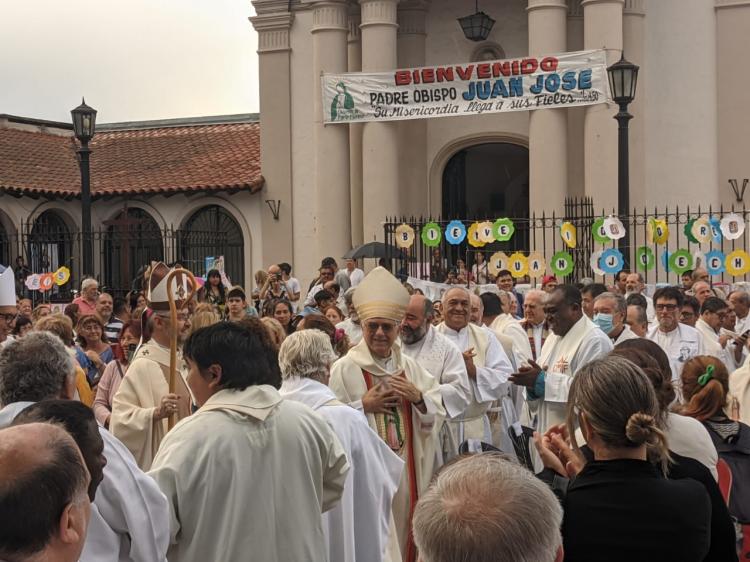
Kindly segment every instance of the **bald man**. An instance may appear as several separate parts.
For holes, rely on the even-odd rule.
[[[414,294],[410,297],[405,316],[400,325],[400,335],[403,353],[413,359],[432,375],[439,382],[441,396],[449,419],[457,419],[463,415],[471,400],[471,388],[462,354],[455,344],[432,326],[434,311],[433,303],[423,295]],[[458,455],[458,444],[453,438],[453,434],[445,427],[439,433],[438,456],[437,461],[439,465]]]
[[[87,492],[90,482],[90,476],[80,452],[72,437],[61,427],[49,424],[33,423],[0,430],[0,542],[0,559],[9,562],[39,562],[43,561],[74,562],[78,560],[84,545],[91,513],[91,506]]]

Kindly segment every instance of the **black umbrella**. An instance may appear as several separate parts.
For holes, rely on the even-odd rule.
[[[378,259],[382,258],[389,259],[407,259],[407,256],[399,248],[378,241],[374,241],[362,245],[352,249],[343,256],[343,259],[348,259],[371,258]]]

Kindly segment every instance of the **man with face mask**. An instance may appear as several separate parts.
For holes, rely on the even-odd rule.
[[[439,382],[442,399],[448,418],[454,419],[462,416],[470,402],[471,391],[465,366],[461,352],[454,343],[432,326],[432,318],[434,314],[433,303],[423,295],[415,294],[410,297],[405,316],[401,323],[400,332],[403,353],[414,360],[425,369]],[[458,455],[458,445],[447,428],[441,428],[439,435],[439,464],[443,463]]]
[[[445,416],[439,381],[411,358],[404,354],[397,340],[400,324],[404,318],[410,297],[403,285],[385,268],[377,267],[371,271],[357,287],[353,297],[353,304],[359,316],[363,331],[363,340],[332,365],[329,385],[339,400],[363,412],[370,426],[390,448],[408,463],[393,502],[394,534],[390,537],[387,560],[415,559],[415,552],[411,532],[411,513],[420,493],[426,489],[432,477],[435,463],[436,434],[439,429],[437,421]]]
[[[593,323],[599,327],[612,341],[614,346],[624,341],[631,339],[637,339],[638,337],[625,322],[627,315],[627,305],[623,296],[615,293],[605,292],[595,298],[593,304]]]
[[[552,333],[545,342],[538,362],[530,361],[509,379],[512,383],[525,387],[527,402],[527,422],[542,434],[552,426],[565,422],[568,396],[573,377],[582,366],[606,354],[614,348],[608,336],[583,314],[581,292],[573,285],[560,285],[550,294],[544,305],[545,313]]]
[[[114,397],[110,422],[110,430],[131,452],[142,470],[147,471],[168,428],[168,418],[174,415],[178,421],[190,415],[192,402],[186,381],[187,370],[179,354],[175,393],[169,393],[170,343],[172,331],[177,331],[178,347],[184,342],[191,330],[187,308],[179,310],[184,302],[178,295],[187,293],[187,278],[174,278],[172,290],[177,300],[177,325],[173,326],[170,318],[166,279],[171,270],[162,262],[153,267],[149,282],[147,298],[150,308],[143,312],[147,317],[147,328],[152,338],[138,349]],[[178,282],[183,284],[184,291],[179,290]]]

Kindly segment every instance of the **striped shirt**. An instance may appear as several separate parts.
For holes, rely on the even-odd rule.
[[[117,343],[124,325],[122,321],[115,317],[111,317],[113,318],[106,324],[104,332],[107,339],[110,344]]]

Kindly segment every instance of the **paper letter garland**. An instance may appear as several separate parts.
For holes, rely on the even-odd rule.
[[[493,225],[493,233],[495,240],[502,242],[508,241],[513,236],[515,229],[513,222],[508,218],[500,218],[502,219],[497,219]]]
[[[567,276],[573,271],[574,265],[574,261],[572,256],[567,252],[561,251],[554,254],[550,262],[550,268],[552,272],[559,276]]]
[[[528,266],[529,276],[536,279],[541,277],[545,274],[546,270],[546,261],[541,253],[537,252],[532,252],[528,257]]]
[[[519,278],[525,276],[528,272],[528,261],[526,257],[521,252],[517,252],[508,257],[508,264],[511,275],[515,278]]]
[[[707,216],[702,216],[694,221],[691,230],[694,239],[695,239],[701,244],[708,244],[712,239],[712,233]]]
[[[595,275],[604,276],[605,272],[599,267],[599,262],[604,251],[602,250],[592,252],[590,258],[590,262],[589,262],[593,272]]]
[[[448,224],[445,230],[445,237],[447,242],[452,245],[458,245],[462,243],[466,237],[466,229],[462,222],[455,220]]]
[[[679,249],[670,255],[668,261],[670,269],[680,275],[681,275],[686,271],[693,269],[693,257],[687,249]]]
[[[435,247],[440,244],[442,237],[442,232],[440,226],[434,222],[429,222],[423,226],[421,233],[421,238],[424,245],[430,247]]]
[[[601,270],[608,274],[616,274],[623,269],[624,263],[624,259],[622,254],[617,248],[611,248],[602,252],[599,262],[599,266]]]
[[[480,223],[478,228],[479,232],[479,238],[484,244],[492,243],[496,240],[493,231],[493,225],[490,221],[485,221]]]
[[[720,225],[720,229],[723,236],[729,240],[739,239],[743,234],[745,230],[745,221],[741,216],[735,213],[730,213],[722,218]]]
[[[606,218],[601,217],[594,222],[592,226],[592,234],[595,241],[599,243],[604,244],[608,243],[610,239],[607,235],[604,224]]]
[[[653,251],[647,246],[641,246],[636,251],[636,266],[639,271],[650,271],[656,266],[656,258]]]
[[[750,272],[750,255],[743,250],[737,249],[726,256],[726,262],[725,260],[726,270],[733,276],[740,276]]]
[[[617,240],[622,238],[626,235],[625,229],[621,221],[618,217],[612,216],[608,216],[604,221],[604,229],[607,237],[613,240]]]
[[[492,276],[496,276],[499,272],[508,268],[508,256],[503,252],[495,252],[489,259],[488,266],[488,270]]]
[[[468,230],[467,238],[468,242],[472,247],[479,248],[484,246],[485,242],[481,238],[480,227],[480,223],[476,222],[471,224]]]
[[[397,227],[395,231],[396,237],[396,243],[397,247],[404,249],[408,249],[413,245],[415,238],[415,234],[414,230],[410,225],[406,224],[402,224]]]
[[[705,265],[706,269],[711,276],[719,275],[725,271],[725,265],[726,257],[720,250],[711,250],[705,254]]]
[[[563,240],[569,248],[575,248],[577,244],[577,233],[576,228],[571,222],[566,222],[561,225],[560,229],[560,233]]]

